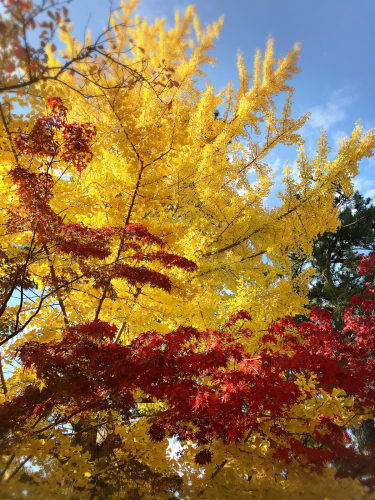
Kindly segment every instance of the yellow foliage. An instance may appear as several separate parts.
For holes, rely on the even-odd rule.
[[[242,54],[237,58],[241,85],[236,94],[231,84],[216,94],[209,83],[200,91],[196,81],[204,76],[204,64],[216,64],[210,53],[224,20],[202,29],[193,6],[176,16],[175,26],[166,31],[164,19],[151,24],[132,14],[138,2],[129,1],[110,18],[115,35],[108,43],[114,62],[99,72],[100,63],[77,62],[75,74],[64,73],[59,81],[40,79],[22,99],[10,93],[2,95],[2,108],[11,110],[0,121],[0,224],[7,227],[7,206],[19,203],[8,173],[16,161],[25,161],[14,156],[10,135],[30,131],[37,117],[44,114],[47,97],[58,95],[69,109],[69,120],[93,123],[97,128],[92,165],[81,173],[71,168],[54,172],[53,209],[64,216],[64,221],[82,223],[94,228],[105,226],[122,227],[129,222],[144,223],[151,232],[167,241],[167,250],[195,261],[199,269],[193,276],[179,270],[169,272],[174,285],[171,294],[145,286],[138,294],[124,281],[113,282],[117,298],[104,300],[99,318],[116,325],[122,334],[116,340],[126,344],[143,332],[154,329],[163,334],[180,325],[220,328],[228,316],[240,309],[251,310],[253,336],[240,340],[254,354],[267,325],[281,316],[303,313],[310,271],[293,278],[289,254],[311,254],[313,240],[323,231],[334,231],[338,226],[337,210],[332,208],[336,182],[350,195],[361,158],[371,156],[375,145],[374,132],[363,133],[360,123],[341,144],[335,160],[328,160],[328,136],[322,131],[315,158],[309,159],[299,132],[309,114],[293,119],[291,78],[298,73],[299,44],[276,62],[271,38],[263,55],[256,51],[253,76],[249,75]],[[91,478],[100,476],[103,484],[116,484],[118,462],[134,460],[160,474],[179,474],[184,482],[178,498],[195,499],[341,499],[365,499],[365,492],[354,480],[333,480],[334,469],[327,467],[322,477],[309,476],[301,460],[291,463],[287,473],[272,457],[270,421],[264,423],[262,436],[253,436],[246,442],[235,444],[211,443],[216,462],[198,469],[194,461],[195,449],[191,443],[183,443],[180,456],[170,455],[167,442],[156,444],[148,440],[146,415],[165,409],[156,401],[141,404],[131,427],[122,425],[120,414],[100,415],[108,433],[119,434],[127,448],[116,456],[89,460],[89,453],[71,440],[72,426],[65,425],[47,430],[39,440],[32,429],[49,426],[46,419],[31,421],[15,447],[16,458],[0,484],[0,498],[20,498],[25,486],[9,474],[30,454],[28,473],[35,481],[27,484],[27,495],[45,499],[72,498],[78,491],[80,499],[90,498]],[[21,323],[35,315],[23,334],[2,346],[1,358],[13,362],[17,348],[25,342],[59,340],[65,317],[57,302],[63,301],[70,323],[92,321],[101,297],[92,293],[91,283],[78,280],[70,290],[46,299],[37,314],[40,297],[29,297],[19,314]],[[298,434],[313,433],[319,413],[336,416],[339,422],[358,421],[350,411],[354,400],[338,389],[317,399],[313,373],[303,396],[284,425]],[[269,207],[266,202],[274,183],[274,173],[266,157],[279,143],[297,149],[299,179],[286,164],[277,206]],[[67,263],[61,255],[50,257],[41,251],[41,257],[29,269],[40,290],[53,262],[56,274],[62,276]],[[41,384],[32,372],[15,365],[7,378],[8,395],[0,394],[0,404],[17,395],[29,382]],[[12,234],[2,231],[0,246],[7,255],[16,256],[19,248],[29,246],[32,236],[28,231]],[[48,47],[49,67],[58,62],[59,57],[81,50],[69,27],[59,33],[67,48],[58,55]],[[107,498],[126,498],[127,488],[132,488],[132,478],[122,477],[120,497],[115,494]],[[3,316],[8,322],[18,314],[18,306],[9,305]],[[285,105],[278,115],[275,99],[284,96]],[[226,108],[222,119],[215,119],[214,110],[219,106]],[[26,103],[25,115],[15,113]],[[249,173],[256,174],[256,182],[249,182]],[[0,464],[3,469],[13,448]],[[116,247],[107,262],[118,252]],[[31,166],[37,171],[37,159]]]

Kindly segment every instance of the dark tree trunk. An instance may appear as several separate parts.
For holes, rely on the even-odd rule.
[[[353,432],[358,442],[359,448],[363,448],[366,444],[375,443],[375,427],[373,418],[368,418],[370,419],[365,420],[360,424],[358,428],[353,430]]]

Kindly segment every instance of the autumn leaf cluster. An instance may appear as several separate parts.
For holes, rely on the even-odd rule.
[[[345,312],[343,332],[336,332],[329,310],[311,309],[308,321],[296,322],[297,314],[304,314],[310,269],[294,276],[289,255],[310,255],[318,234],[338,228],[338,210],[333,204],[337,183],[349,195],[361,158],[373,155],[375,136],[357,124],[350,137],[342,140],[336,157],[330,161],[327,135],[322,132],[314,158],[308,157],[299,131],[309,117],[292,118],[292,76],[298,72],[299,44],[276,62],[271,38],[264,53],[256,52],[253,75],[249,74],[242,56],[238,56],[240,86],[236,91],[231,83],[217,94],[208,82],[202,91],[196,82],[204,76],[204,65],[216,63],[210,55],[223,20],[203,29],[192,6],[167,31],[163,19],[151,24],[135,15],[136,1],[123,2],[121,11],[111,12],[106,30],[94,41],[89,33],[82,44],[73,37],[65,4],[35,5],[19,0],[8,0],[0,26],[6,42],[1,48],[0,160],[0,261],[1,367],[0,424],[2,449],[0,493],[6,498],[38,495],[44,498],[207,498],[330,498],[365,498],[367,493],[346,469],[337,474],[332,464],[357,456],[347,429],[371,415],[374,407],[374,290],[370,284]],[[277,204],[271,208],[266,203],[275,179],[266,157],[279,143],[297,150],[298,177],[286,164]],[[374,256],[363,256],[359,272],[372,273]],[[29,30],[39,31],[40,47],[32,48],[28,40]],[[225,110],[221,119],[214,114],[219,105]],[[280,112],[276,107],[281,97],[286,99]]]

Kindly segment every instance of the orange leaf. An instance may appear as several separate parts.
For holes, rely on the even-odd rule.
[[[56,51],[56,47],[55,44],[52,44],[51,47],[51,51],[54,52]]]
[[[4,68],[4,69],[6,72],[11,73],[15,71],[16,69],[16,64],[12,61],[8,63]]]
[[[167,107],[169,111],[172,107],[173,101],[170,101]]]
[[[25,48],[18,46],[14,51],[14,55],[19,59],[21,59],[27,56],[27,52]]]
[[[30,3],[23,0],[20,1],[18,6],[19,8],[22,12],[26,12],[30,10]]]

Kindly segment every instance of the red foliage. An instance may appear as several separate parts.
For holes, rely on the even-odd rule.
[[[21,153],[28,155],[36,155],[40,157],[49,157],[50,161],[57,162],[62,161],[68,164],[71,164],[80,172],[85,169],[92,160],[93,154],[90,149],[91,143],[96,134],[96,127],[89,123],[79,124],[75,122],[69,124],[66,121],[67,109],[60,98],[52,97],[48,102],[51,109],[51,114],[42,118],[38,118],[32,130],[29,134],[25,134],[18,136],[15,140],[16,145]],[[58,131],[60,131],[63,139],[58,136]]]
[[[210,463],[211,463],[213,454],[210,450],[206,449],[199,452],[195,455],[195,463],[198,465],[204,465]]]
[[[164,249],[165,244],[160,238],[156,236],[149,232],[145,226],[141,224],[130,223],[120,232],[121,236],[123,240],[127,240],[132,238],[136,238],[140,240],[144,244],[155,244],[160,246]]]
[[[90,228],[81,224],[73,223],[68,223],[64,225],[60,234],[55,240],[57,245],[56,250],[60,252],[73,255],[76,258],[83,258],[94,257],[99,259],[103,259],[109,256],[111,253],[110,243],[116,232],[114,228]]]
[[[368,254],[370,255],[361,254],[358,256],[361,260],[361,262],[358,268],[359,271],[362,275],[370,273],[375,263],[375,254]]]
[[[240,441],[250,431],[262,434],[260,419],[269,420],[271,432],[286,444],[271,443],[276,457],[288,463],[293,456],[303,454],[309,465],[319,472],[325,463],[348,455],[346,430],[335,423],[335,417],[318,416],[318,424],[308,441],[299,439],[285,428],[290,409],[305,392],[295,383],[298,375],[309,378],[311,372],[317,375],[317,397],[322,389],[330,393],[333,387],[344,389],[348,396],[354,395],[356,399],[354,409],[360,413],[366,406],[375,406],[375,389],[372,383],[375,376],[375,360],[368,355],[375,350],[375,318],[359,305],[357,311],[351,310],[345,316],[346,326],[341,335],[335,333],[329,312],[316,308],[311,311],[310,320],[296,326],[301,340],[286,331],[295,324],[290,317],[272,325],[256,355],[250,355],[230,333],[210,330],[201,332],[192,327],[182,327],[161,337],[155,331],[143,333],[128,346],[112,343],[115,328],[102,321],[71,327],[64,332],[62,340],[44,343],[30,342],[19,348],[20,360],[26,368],[35,367],[38,378],[44,381],[46,387],[39,393],[32,385],[13,400],[0,407],[0,419],[3,427],[15,429],[36,413],[47,412],[59,405],[66,406],[70,412],[116,408],[129,417],[137,406],[131,393],[138,388],[157,400],[165,402],[168,409],[150,421],[149,435],[156,442],[167,436],[192,441],[205,446],[217,438],[225,442]],[[198,453],[195,463],[204,465],[211,457],[211,451],[205,450]],[[248,313],[242,312],[232,317],[230,324],[239,319],[249,319]],[[203,384],[203,377],[210,377],[210,385]],[[267,347],[271,336],[274,348]],[[349,328],[351,332],[350,338],[346,333]]]
[[[183,257],[177,255],[173,255],[168,253],[164,251],[157,251],[146,253],[140,251],[133,256],[133,260],[151,261],[158,261],[166,268],[170,268],[174,266],[192,272],[197,269],[197,265],[193,262]]]
[[[48,100],[48,104],[51,108],[52,114],[59,117],[60,115],[62,118],[66,118],[67,112],[68,110],[61,99],[62,98],[54,97],[50,97]]]
[[[76,169],[80,172],[86,168],[88,163],[92,162],[93,154],[89,148],[89,146],[93,138],[96,134],[96,129],[89,123],[78,125],[75,123],[70,124],[65,124],[64,127],[65,142],[63,152],[62,150],[61,158],[64,162],[68,163],[72,162]]]
[[[234,325],[237,321],[242,320],[246,320],[251,321],[251,317],[249,313],[246,311],[242,310],[236,313],[231,316],[226,324],[227,329],[228,328]]]

